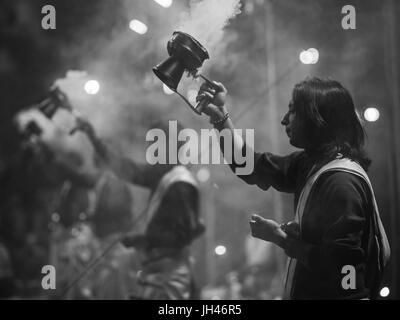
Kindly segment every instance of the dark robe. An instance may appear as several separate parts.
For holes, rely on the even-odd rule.
[[[367,275],[370,264],[368,250],[368,240],[374,234],[371,230],[371,218],[373,210],[372,196],[368,185],[363,179],[350,173],[336,171],[323,173],[316,183],[310,195],[303,215],[301,240],[310,245],[309,255],[306,259],[307,265],[298,262],[295,280],[293,284],[292,299],[357,299],[369,297],[371,284],[367,280]],[[330,160],[321,161],[310,156],[305,152],[296,152],[286,156],[277,156],[269,153],[255,154],[255,167],[252,175],[238,176],[249,184],[254,184],[265,190],[271,186],[280,191],[295,194],[294,207],[296,208],[300,194],[308,176],[315,172]],[[346,265],[351,265],[355,267],[356,273],[356,288],[345,290],[342,286],[342,280],[344,276],[341,269]]]

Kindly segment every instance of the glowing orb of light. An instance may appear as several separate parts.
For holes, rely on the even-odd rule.
[[[98,93],[100,89],[100,85],[98,81],[94,80],[90,80],[85,83],[84,90],[85,90],[87,94],[94,95]]]
[[[373,107],[368,107],[364,112],[364,116],[365,120],[366,120],[370,122],[374,122],[378,120],[380,116],[380,113],[378,109]]]
[[[389,288],[387,287],[383,287],[380,291],[380,295],[381,297],[385,297],[389,296],[390,292]]]
[[[225,254],[226,252],[226,247],[222,245],[218,245],[215,249],[215,253],[218,255],[220,255],[220,256]]]
[[[315,64],[318,62],[319,58],[319,52],[317,49],[313,48],[309,48],[308,50],[304,50],[300,53],[299,57],[300,61],[304,64]]]
[[[148,29],[147,25],[140,21],[135,19],[132,19],[129,24],[129,28],[135,32],[142,35],[146,33],[148,30]]]

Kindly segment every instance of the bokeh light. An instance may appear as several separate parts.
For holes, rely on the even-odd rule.
[[[318,62],[319,58],[319,52],[317,49],[313,48],[309,48],[308,50],[304,50],[300,53],[299,57],[300,61],[304,64],[315,64]]]
[[[132,19],[129,24],[129,28],[137,33],[142,35],[146,33],[148,30],[148,29],[147,25],[140,21],[135,19]]]
[[[220,255],[220,256],[225,254],[226,252],[226,247],[222,245],[218,245],[215,249],[215,253],[218,255]]]
[[[364,116],[365,120],[366,120],[370,122],[374,122],[378,120],[380,116],[380,113],[378,109],[373,107],[368,107],[364,112]]]
[[[85,83],[84,89],[86,92],[87,93],[91,95],[94,95],[98,93],[100,89],[100,85],[98,81],[96,80],[90,80]]]
[[[389,296],[390,292],[389,288],[387,287],[383,287],[380,291],[380,295],[381,297],[385,297]]]

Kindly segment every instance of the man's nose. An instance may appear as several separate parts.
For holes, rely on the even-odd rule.
[[[288,114],[286,113],[282,119],[281,122],[282,125],[286,126],[288,123]]]

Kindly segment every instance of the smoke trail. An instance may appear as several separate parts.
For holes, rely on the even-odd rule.
[[[228,25],[229,21],[240,13],[241,13],[241,5],[240,0],[205,0],[200,2],[196,2],[192,0],[190,4],[190,10],[182,15],[180,24],[177,30],[182,31],[191,35],[199,41],[211,53],[218,50],[219,44],[223,43],[224,37],[224,28]]]
[[[174,10],[169,10],[167,16],[164,9],[153,7],[151,2],[141,1],[119,0],[111,4],[107,1],[101,1],[93,7],[94,12],[90,16],[90,27],[80,26],[73,41],[64,43],[60,50],[60,54],[66,65],[88,71],[86,72],[68,72],[65,78],[56,80],[56,84],[67,94],[73,107],[89,118],[99,135],[107,140],[129,156],[133,155],[140,157],[144,148],[143,142],[146,126],[154,117],[185,118],[188,123],[197,124],[190,113],[182,113],[181,101],[173,97],[165,99],[161,84],[152,73],[151,68],[164,57],[166,44],[173,31],[180,30],[191,34],[203,44],[211,54],[213,66],[221,67],[228,59],[229,55],[225,49],[227,44],[231,42],[234,33],[224,30],[230,20],[240,13],[240,0],[215,0],[191,1],[189,8],[184,4],[179,2],[174,3]],[[128,22],[133,18],[138,18],[149,24],[149,34],[144,36],[135,35],[128,27]],[[100,92],[95,95],[89,95],[84,91],[85,82],[92,79],[98,80],[100,84]],[[58,117],[57,124],[62,126],[64,121]],[[210,62],[206,67],[212,66]]]

